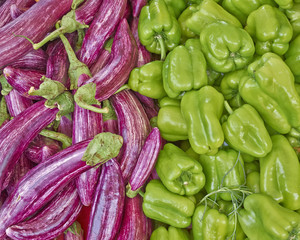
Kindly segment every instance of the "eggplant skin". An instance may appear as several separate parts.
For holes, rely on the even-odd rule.
[[[38,42],[42,40],[46,35],[54,26],[57,21],[65,14],[71,10],[72,0],[44,0],[38,2],[20,16],[7,24],[0,29],[0,69],[11,63],[12,63],[27,53],[32,49],[32,44],[28,40],[23,37],[18,37],[18,35],[26,36],[34,42]]]

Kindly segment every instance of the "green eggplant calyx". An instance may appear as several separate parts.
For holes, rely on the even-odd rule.
[[[13,88],[7,81],[4,75],[1,75],[0,78],[0,83],[2,87],[1,94],[1,95],[5,96],[9,94],[9,93]]]

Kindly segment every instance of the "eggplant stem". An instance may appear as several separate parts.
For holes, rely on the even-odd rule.
[[[43,129],[39,134],[46,137],[50,138],[54,140],[60,141],[62,144],[62,148],[64,149],[72,145],[72,138],[71,138],[66,135],[62,133],[57,132],[45,129]]]
[[[33,46],[34,44],[34,42],[29,38],[23,35],[17,35],[13,33],[14,37],[20,37],[24,38],[29,41]]]
[[[52,32],[44,38],[44,39],[37,43],[33,44],[33,48],[36,50],[40,48],[48,42],[54,40],[54,39],[59,37],[59,35],[64,33],[66,28],[64,27],[60,27],[60,28],[55,30],[55,31]]]
[[[127,84],[125,84],[119,88],[114,94],[116,94],[124,90],[129,89],[130,89],[129,85]]]

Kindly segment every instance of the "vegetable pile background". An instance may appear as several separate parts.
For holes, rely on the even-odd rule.
[[[42,0],[0,0],[0,81],[1,85],[0,120],[0,239],[34,240],[61,239],[118,239],[141,240],[154,239],[207,240],[216,239],[283,240],[300,239],[300,0]]]

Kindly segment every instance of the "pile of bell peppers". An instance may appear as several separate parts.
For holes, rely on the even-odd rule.
[[[140,42],[152,55],[152,61],[132,69],[128,82],[128,87],[144,96],[154,99],[159,107],[158,115],[151,119],[152,125],[158,127],[165,142],[161,149],[155,165],[156,176],[140,192],[143,197],[143,210],[145,215],[156,223],[150,239],[193,239],[198,240],[225,239],[274,240],[300,239],[300,95],[300,0],[151,0],[142,8],[139,16],[138,33]]]

